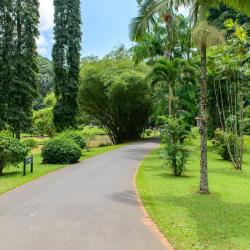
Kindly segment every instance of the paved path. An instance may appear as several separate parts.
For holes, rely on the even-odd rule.
[[[155,142],[139,142],[125,147],[87,160],[81,163],[63,169],[20,187],[0,197],[0,250],[7,250],[161,250],[165,249],[158,238],[144,222],[144,215],[136,200],[133,183],[133,178],[137,167],[146,154],[158,144]]]

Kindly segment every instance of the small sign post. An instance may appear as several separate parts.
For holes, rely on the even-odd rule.
[[[24,159],[23,176],[26,176],[26,167],[29,163],[31,166],[31,173],[33,173],[33,156],[29,156]]]

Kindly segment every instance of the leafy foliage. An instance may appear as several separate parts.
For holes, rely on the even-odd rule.
[[[48,59],[39,55],[38,57],[38,61],[39,75],[38,73],[39,81],[39,91],[38,91],[40,96],[45,97],[50,93],[54,91],[54,83],[53,81],[54,77],[53,66],[52,62]]]
[[[183,118],[176,118],[160,117],[161,127],[161,131],[163,138],[163,142],[164,146],[162,152],[164,157],[166,158],[167,162],[173,169],[174,176],[181,176],[185,168],[188,159],[190,155],[190,151],[185,144],[185,140],[190,134],[190,128],[185,122]]]
[[[0,92],[4,95],[2,100],[3,102],[0,109],[4,108],[3,112],[5,119],[5,123],[11,126],[17,138],[20,138],[20,131],[31,126],[32,114],[32,101],[37,95],[37,87],[38,79],[37,75],[38,71],[37,63],[36,40],[39,33],[38,29],[39,17],[39,4],[37,0],[27,0],[23,1],[19,0],[12,0],[8,1],[1,1],[0,7],[1,25],[0,29],[2,34],[0,37],[0,58],[1,86]]]
[[[10,136],[12,135],[7,132],[0,132],[0,175],[4,174],[3,173],[3,169],[8,166],[11,165],[17,166],[19,163],[23,161],[28,152],[28,148],[23,143],[16,139]]]
[[[151,97],[148,85],[144,82],[145,73],[148,69],[143,65],[134,67],[133,62],[128,58],[122,59],[106,59],[86,64],[84,64],[81,73],[81,82],[79,99],[81,111],[89,115],[90,118],[104,128],[114,143],[119,143],[128,140],[138,139],[141,135],[146,124],[151,111]]]
[[[38,146],[38,144],[36,140],[32,139],[26,139],[22,141],[22,142],[28,150],[29,151],[30,151]]]
[[[235,150],[235,140],[236,142],[236,143],[240,144],[240,139],[237,137],[231,132],[223,132],[222,130],[218,129],[215,132],[216,147],[217,145],[219,149],[219,153],[223,159],[228,161],[232,161],[237,159],[237,153]],[[239,152],[238,153],[239,155]]]
[[[55,13],[55,22],[54,33],[55,43],[52,52],[55,76],[54,83],[55,81],[55,92],[57,99],[57,103],[54,109],[54,123],[58,131],[71,128],[75,128],[77,124],[76,118],[78,111],[78,105],[77,100],[78,90],[79,72],[81,41],[81,30],[80,26],[81,22],[80,5],[80,0],[65,1],[59,1],[54,1]]]
[[[63,132],[58,135],[57,134],[57,138],[64,139],[70,139],[74,141],[81,149],[85,149],[87,145],[86,144],[86,143],[81,134],[79,131],[68,130]]]
[[[34,111],[33,116],[33,125],[34,127],[38,132],[41,136],[48,135],[49,137],[53,137],[55,134],[55,128],[53,120],[53,108],[49,107],[36,111]]]
[[[57,163],[64,164],[74,163],[78,162],[81,156],[81,149],[72,139],[54,138],[56,139],[52,139],[45,143],[44,148],[43,146],[42,151],[43,163],[59,164]]]

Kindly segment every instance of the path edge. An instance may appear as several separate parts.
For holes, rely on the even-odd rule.
[[[32,183],[41,179],[45,177],[45,178],[51,175],[53,175],[57,173],[58,172],[60,172],[72,167],[79,165],[82,163],[86,163],[85,162],[94,158],[108,153],[114,151],[118,150],[129,145],[130,145],[130,143],[128,144],[115,149],[92,156],[91,156],[87,158],[82,160],[80,158],[79,162],[71,164],[62,164],[62,167],[59,168],[51,171],[52,172],[49,172],[44,175],[38,176],[38,177],[31,180],[27,182],[10,189],[11,190],[5,191],[7,192],[0,193],[0,197],[7,195],[8,193],[15,192],[19,190],[19,188],[25,187],[27,185],[32,184]]]
[[[159,229],[155,222],[153,220],[148,213],[140,196],[136,183],[136,179],[139,170],[142,165],[143,162],[148,155],[152,153],[152,152],[157,149],[153,149],[146,155],[140,163],[135,172],[133,180],[133,184],[137,202],[140,208],[140,209],[144,215],[144,223],[156,236],[160,241],[162,244],[166,249],[167,250],[174,250],[173,246],[172,246],[164,235]]]

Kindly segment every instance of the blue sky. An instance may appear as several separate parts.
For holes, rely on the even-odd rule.
[[[82,29],[83,33],[82,48],[82,56],[92,55],[103,56],[115,47],[122,43],[128,47],[132,44],[128,37],[128,26],[132,17],[136,16],[137,12],[137,7],[136,0],[83,0],[81,8],[82,10],[82,23],[83,21]],[[51,58],[51,50],[53,42],[53,0],[40,0],[40,13],[41,17],[40,26],[40,37],[38,41],[38,50],[41,55]]]
[[[93,55],[102,57],[109,52],[115,47],[120,45],[121,43],[128,47],[132,44],[128,36],[128,27],[131,19],[137,15],[137,5],[136,0],[82,0],[81,8],[82,10],[82,23],[83,21],[82,29],[83,33],[82,46],[82,56],[86,56]],[[40,0],[40,36],[38,40],[38,52],[42,55],[51,58],[51,50],[53,43],[53,16],[54,12],[53,5],[53,0]],[[182,8],[181,13],[187,14],[188,11]]]

